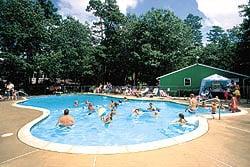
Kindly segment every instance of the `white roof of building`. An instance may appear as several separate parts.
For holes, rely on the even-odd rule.
[[[205,78],[203,78],[202,82],[203,80],[206,81],[231,81],[231,80],[227,78],[217,74],[214,74],[209,76]]]

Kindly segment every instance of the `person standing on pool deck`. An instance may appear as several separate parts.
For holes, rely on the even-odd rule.
[[[65,109],[64,111],[64,115],[60,117],[57,124],[65,126],[70,126],[74,124],[75,122],[74,118],[70,115],[69,114],[69,109]]]

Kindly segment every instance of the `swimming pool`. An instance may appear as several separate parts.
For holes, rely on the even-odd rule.
[[[107,126],[101,121],[96,112],[88,116],[88,109],[84,103],[87,99],[92,102],[96,108],[102,106],[109,110],[109,105],[112,100],[118,102],[119,99],[105,96],[89,95],[69,95],[65,96],[50,96],[30,98],[29,100],[22,103],[22,105],[40,107],[50,110],[50,116],[46,119],[33,126],[31,130],[32,135],[47,141],[52,141],[58,143],[80,145],[96,146],[107,145],[118,145],[135,144],[143,142],[149,142],[173,137],[192,131],[198,126],[197,122],[183,127],[172,123],[172,122],[178,118],[178,113],[183,112],[186,117],[194,115],[187,112],[184,112],[186,107],[184,105],[168,102],[150,101],[134,100],[124,101],[117,107],[117,113],[113,118],[112,123]],[[59,117],[62,115],[65,108],[69,109],[71,115],[75,118],[76,124],[71,127],[62,127],[56,126]],[[160,114],[156,118],[151,112],[146,112],[139,116],[133,116],[131,111],[136,108],[146,109],[151,102],[160,109]],[[198,113],[207,113],[210,111],[203,109],[199,109]],[[79,101],[79,106],[75,107],[74,105],[74,101]]]
[[[42,108],[49,110],[50,112],[49,116],[35,124],[30,126],[31,135],[43,141],[74,146],[92,147],[101,147],[126,146],[137,145],[143,143],[152,143],[169,139],[173,139],[181,135],[187,134],[195,130],[199,127],[200,123],[197,118],[193,119],[189,119],[188,117],[196,117],[197,115],[210,113],[208,109],[199,108],[196,115],[185,112],[186,106],[175,103],[158,101],[134,100],[130,100],[126,102],[122,99],[107,96],[91,95],[86,94],[84,95],[74,95],[52,96],[33,97],[26,101],[19,103],[23,106],[30,106]],[[122,100],[122,102],[117,109],[117,114],[113,117],[113,121],[107,126],[101,121],[96,112],[90,115],[85,104],[86,99],[92,102],[96,108],[101,106],[109,110],[109,105],[112,100],[118,102],[118,100]],[[62,127],[56,126],[59,117],[62,115],[65,108],[69,109],[71,115],[75,118],[76,124],[70,127]],[[133,109],[138,108],[146,109],[149,105],[150,101],[151,102],[160,109],[160,114],[156,117],[150,112],[146,112],[139,116],[134,116],[130,113]],[[179,113],[183,113],[190,123],[182,126],[173,122],[177,120]],[[79,101],[79,106],[74,106],[74,101]]]

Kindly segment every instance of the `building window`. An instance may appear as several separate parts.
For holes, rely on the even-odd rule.
[[[184,78],[184,86],[191,86],[191,78]]]

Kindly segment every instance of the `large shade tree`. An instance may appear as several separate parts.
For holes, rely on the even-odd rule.
[[[192,33],[191,28],[184,24],[184,22],[176,16],[175,17],[174,13],[167,10],[153,9],[138,18],[138,23],[134,30],[134,41],[133,45],[134,53],[135,58],[139,61],[134,61],[135,65],[130,68],[134,69],[140,80],[144,82],[148,82],[151,84],[155,84],[155,79],[156,77],[166,73],[177,69],[183,66],[188,65],[193,62],[185,61],[185,56],[191,56],[187,54],[186,49],[191,47],[192,41]]]
[[[91,84],[109,81],[116,85],[145,83],[152,84],[157,84],[155,78],[159,76],[187,66],[197,62],[196,56],[200,57],[199,62],[221,68],[248,74],[249,58],[249,4],[241,6],[241,14],[244,19],[243,23],[239,26],[226,31],[217,26],[212,27],[208,35],[208,44],[204,47],[201,41],[202,37],[201,32],[201,18],[190,13],[185,20],[181,20],[172,12],[168,10],[158,9],[152,9],[145,13],[139,16],[129,14],[126,16],[121,13],[115,0],[90,0],[87,10],[95,15],[96,19],[91,27],[87,24],[81,23],[75,19],[69,17],[64,19],[58,14],[56,9],[50,0],[0,0],[0,74],[7,79],[11,79],[15,83],[19,83],[24,79],[26,84],[30,84],[30,79],[34,73],[39,74],[44,74],[51,79],[60,78],[64,79],[69,78],[74,80],[83,84]]]
[[[240,11],[242,18],[243,16],[243,22],[240,26],[240,29],[242,33],[240,37],[240,40],[238,44],[238,59],[236,60],[237,66],[237,71],[245,74],[250,75],[250,69],[249,71],[250,61],[250,22],[250,2],[248,2],[248,4],[240,6],[241,12]]]
[[[107,81],[111,81],[115,84],[122,84],[123,79],[122,79],[121,75],[116,75],[114,69],[117,69],[117,60],[119,60],[119,36],[118,32],[121,30],[125,17],[120,11],[118,6],[116,0],[103,0],[105,1],[97,0],[90,0],[86,10],[92,12],[97,19],[93,24],[92,28],[93,30],[93,34],[95,38],[96,44],[102,46],[98,48],[102,50],[102,54],[96,57],[99,62],[99,67],[97,72],[102,80],[102,82]]]
[[[5,59],[2,67],[3,71],[9,71],[5,75],[6,79],[12,80],[12,82],[20,83],[24,79],[26,84],[30,83],[30,79],[36,70],[35,57],[43,52],[44,45],[48,39],[48,35],[47,31],[48,27],[55,24],[55,20],[59,21],[60,17],[56,12],[56,10],[53,5],[50,1],[43,1],[21,0],[0,0],[0,41],[1,57]],[[7,69],[12,69],[10,71]]]
[[[70,17],[65,19],[57,26],[52,27],[50,31],[50,40],[49,47],[46,47],[47,51],[42,54],[37,58],[37,62],[41,69],[48,77],[53,78],[60,78],[65,79],[69,78],[74,80],[74,81],[78,82],[82,80],[86,83],[88,78],[94,76],[93,69],[94,64],[95,60],[94,54],[95,52],[92,46],[91,33],[88,25],[84,25],[78,21]]]
[[[230,70],[234,71],[234,64],[236,57],[235,58],[236,53],[236,49],[238,38],[238,29],[239,28],[235,27],[226,31],[221,28],[221,27],[217,26],[213,26],[212,28],[207,35],[208,40],[208,44],[204,47],[203,52],[199,61],[202,63],[216,67],[223,69]]]
[[[201,20],[202,22],[202,18],[198,16],[196,16],[192,14],[188,14],[188,15],[184,21],[185,23],[186,24],[192,28],[193,38],[194,44],[197,45],[201,46],[202,44],[202,34],[201,30],[202,26]]]

